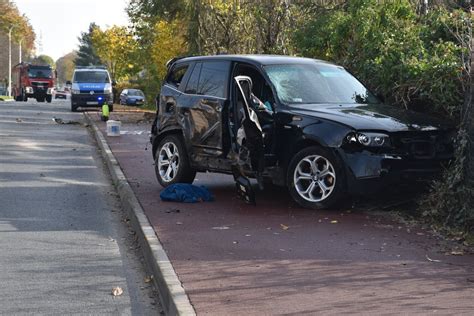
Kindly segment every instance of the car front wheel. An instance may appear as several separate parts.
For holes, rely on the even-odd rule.
[[[168,186],[175,183],[193,183],[196,173],[190,166],[186,151],[183,143],[178,135],[170,135],[163,138],[158,147],[155,156],[155,171],[158,182],[164,187]]]
[[[326,149],[317,146],[313,146],[304,149],[297,153],[291,161],[288,169],[287,178],[288,188],[291,195],[296,202],[305,208],[318,209],[329,208],[335,205],[343,191],[344,179],[344,175],[343,171],[334,155]]]

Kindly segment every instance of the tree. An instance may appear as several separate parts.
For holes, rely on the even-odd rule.
[[[55,63],[52,57],[43,54],[43,55],[36,56],[36,57],[31,60],[32,65],[33,64],[40,65],[48,65],[52,67],[53,68],[55,67]]]
[[[17,43],[21,40],[22,44],[22,47],[26,53],[30,53],[34,48],[35,34],[33,29],[29,22],[28,18],[24,15],[21,15],[18,9],[14,3],[8,0],[0,0],[0,32],[7,34],[12,26],[12,37],[13,41]],[[0,50],[4,48],[0,46]]]
[[[72,79],[72,77],[75,66],[74,62],[77,57],[77,52],[73,51],[59,58],[56,62],[56,69],[58,77],[57,76],[58,83],[64,83],[67,81]]]
[[[175,57],[185,54],[187,49],[186,42],[184,35],[185,30],[182,30],[180,21],[168,22],[163,20],[156,23],[154,27],[154,32],[155,36],[149,52],[150,54],[150,60],[147,62],[156,66],[157,77],[161,79],[165,76],[167,71],[166,64],[167,61]]]
[[[90,37],[91,46],[101,62],[106,65],[114,81],[126,78],[127,76],[137,72],[137,67],[135,59],[135,56],[137,48],[137,43],[133,36],[126,27],[117,26],[113,26],[105,31],[103,31],[98,27],[93,30]]]
[[[94,30],[99,28],[95,23],[91,23],[89,26],[88,32],[82,32],[80,37],[78,39],[80,43],[79,45],[79,49],[77,53],[77,57],[75,60],[75,66],[87,66],[96,65],[100,64],[100,59],[97,55],[92,44],[91,39],[92,34]]]

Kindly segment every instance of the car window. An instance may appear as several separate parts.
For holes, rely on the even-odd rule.
[[[290,104],[309,104],[334,103],[338,104],[355,103],[379,103],[378,99],[354,77],[343,68],[339,66],[320,64],[312,63],[314,64],[299,64],[275,65],[265,66],[268,75],[276,89],[279,97],[282,102]]]
[[[168,83],[176,87],[179,87],[184,76],[188,68],[188,65],[180,65],[173,67],[173,68],[167,79],[167,83]]]
[[[73,83],[110,83],[109,74],[105,71],[79,71],[74,73]]]
[[[185,92],[185,93],[192,94],[197,94],[197,90],[199,79],[200,74],[202,65],[202,63],[197,63],[194,68],[191,75],[186,87]]]
[[[41,68],[29,68],[28,71],[28,76],[31,78],[52,78],[52,71],[51,69]]]
[[[129,90],[128,93],[129,96],[143,96],[143,92],[140,90]]]
[[[229,75],[230,67],[230,62],[224,61],[218,61],[214,62],[207,62],[203,63],[199,79],[198,88],[198,94],[203,95],[215,96],[217,97],[224,98],[225,96],[227,81]]]

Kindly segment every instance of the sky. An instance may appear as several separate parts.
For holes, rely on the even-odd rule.
[[[55,60],[64,55],[78,48],[78,38],[82,32],[87,31],[90,23],[94,22],[104,28],[114,25],[127,25],[128,20],[125,10],[128,0],[13,0],[16,4],[20,12],[28,17],[37,37],[36,46],[36,53],[49,55]],[[42,36],[42,52],[39,52],[38,41]]]

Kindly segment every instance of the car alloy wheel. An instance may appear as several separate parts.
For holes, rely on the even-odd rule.
[[[330,196],[336,185],[336,174],[333,165],[324,157],[317,155],[310,155],[312,156],[307,156],[300,160],[297,165],[294,172],[294,182],[297,193],[304,199],[310,202],[321,202]]]
[[[172,142],[166,142],[161,148],[159,153],[158,162],[158,166],[159,172],[161,179],[165,182],[171,182],[176,176],[178,172],[180,164],[180,157],[178,147]]]

